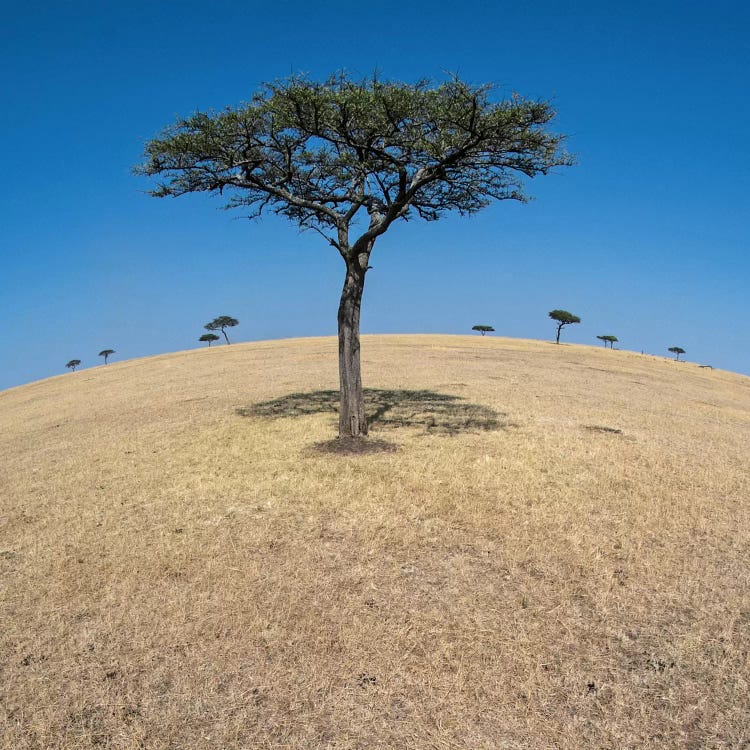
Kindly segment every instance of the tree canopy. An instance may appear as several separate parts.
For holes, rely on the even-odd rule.
[[[106,365],[108,361],[108,357],[113,354],[116,353],[115,350],[109,349],[105,349],[101,351],[100,351],[98,356],[102,356],[104,357],[105,365]]]
[[[219,340],[220,338],[219,336],[213,333],[207,333],[200,336],[199,339],[200,342],[207,342],[210,349],[212,342]]]
[[[370,225],[354,244],[363,249],[397,218],[407,218],[413,211],[426,220],[435,220],[451,210],[472,214],[498,199],[527,200],[521,178],[545,174],[553,167],[573,163],[561,146],[564,137],[544,130],[555,114],[549,102],[525,99],[514,94],[510,99],[491,103],[492,85],[473,86],[456,78],[435,87],[425,80],[412,84],[368,79],[356,82],[343,72],[321,83],[297,76],[264,85],[248,104],[218,112],[200,112],[181,120],[146,145],[146,162],[136,170],[143,175],[166,177],[151,194],[162,198],[201,191],[228,195],[227,207],[247,209],[255,217],[268,208],[306,227],[334,230],[327,239],[345,255],[353,246],[346,230],[362,208],[370,215]]]
[[[161,179],[151,194],[160,198],[202,192],[223,196],[226,208],[236,208],[255,218],[269,210],[322,235],[341,255],[347,267],[338,313],[341,401],[339,425],[341,435],[367,434],[360,370],[359,320],[364,282],[375,241],[397,220],[418,217],[432,222],[452,211],[471,215],[497,200],[527,201],[523,181],[573,162],[562,146],[563,137],[546,129],[556,115],[550,103],[516,96],[496,101],[493,85],[470,85],[455,77],[437,86],[426,80],[411,84],[380,80],[377,76],[359,81],[342,72],[319,83],[301,75],[263,85],[247,104],[214,112],[200,112],[180,120],[146,145],[144,162],[136,172]]]
[[[494,332],[494,327],[486,325],[476,325],[472,327],[472,330],[480,332],[483,337],[487,332]]]
[[[613,348],[613,344],[618,341],[618,337],[611,335],[597,335],[597,339],[604,341],[605,349],[608,343],[610,348]]]
[[[76,367],[80,365],[82,360],[78,359],[72,359],[66,364],[66,368],[70,369],[75,372]]]
[[[229,340],[225,329],[228,327],[233,327],[239,324],[238,320],[229,316],[219,316],[204,326],[204,328],[210,331],[220,330],[224,336],[227,344],[231,343]],[[206,340],[201,338],[200,340]]]

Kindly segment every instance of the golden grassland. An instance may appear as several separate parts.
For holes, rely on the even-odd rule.
[[[396,451],[344,456],[314,449],[337,429],[329,392],[337,387],[336,341],[330,338],[239,344],[99,366],[0,393],[0,744],[1,748],[101,748],[165,750],[254,748],[433,748],[438,750],[750,748],[750,468],[750,378],[619,350],[485,337],[439,336],[365,336],[362,367],[377,418],[370,435],[396,445]]]

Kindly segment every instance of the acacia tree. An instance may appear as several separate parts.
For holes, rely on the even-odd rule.
[[[676,356],[675,360],[679,361],[679,359],[680,355],[686,353],[685,350],[680,347],[669,347],[668,351],[675,354]]]
[[[99,352],[99,356],[103,356],[104,358],[105,366],[108,362],[108,358],[110,355],[115,353],[115,350],[110,349],[106,349]]]
[[[207,333],[200,336],[199,339],[200,342],[208,342],[208,347],[211,347],[212,342],[219,340],[219,336],[213,333]]]
[[[610,348],[613,348],[613,344],[618,341],[618,337],[611,335],[600,335],[596,338],[603,341],[606,349],[608,343]]]
[[[472,330],[477,331],[483,336],[488,332],[494,332],[494,327],[485,325],[476,325],[472,327]]]
[[[559,344],[560,334],[563,327],[567,325],[581,323],[581,318],[565,310],[556,309],[549,312],[548,316],[558,323],[556,337],[556,343]]]
[[[75,371],[76,367],[80,365],[81,364],[81,360],[77,359],[72,359],[66,364],[66,368],[73,370],[71,371]]]
[[[474,86],[455,78],[436,86],[427,81],[410,84],[369,79],[356,82],[342,72],[321,83],[299,76],[264,85],[247,105],[183,118],[145,146],[146,160],[135,172],[163,178],[151,194],[160,198],[199,192],[228,195],[227,207],[246,210],[251,218],[270,210],[307,229],[316,230],[342,257],[346,270],[338,311],[340,398],[339,429],[340,436],[367,435],[360,366],[360,311],[366,275],[375,242],[397,221],[417,217],[432,222],[450,211],[471,215],[497,200],[527,201],[521,181],[573,162],[562,148],[563,137],[545,130],[555,114],[549,102],[528,100],[514,94],[509,100],[493,101],[491,85]]]
[[[225,329],[228,327],[233,327],[238,325],[239,321],[229,316],[219,316],[203,327],[209,331],[221,330],[222,334],[223,334],[227,344],[231,343],[229,340]]]

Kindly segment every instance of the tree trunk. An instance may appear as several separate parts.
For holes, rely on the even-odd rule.
[[[561,332],[562,324],[559,324],[557,330],[556,343],[559,344],[560,332]]]
[[[231,343],[229,340],[225,330],[222,327],[222,334],[223,334],[227,344],[229,345]]]
[[[360,311],[366,271],[356,258],[347,262],[347,271],[338,312],[338,323],[340,398],[339,437],[351,437],[366,436],[368,431],[364,407],[360,361]]]

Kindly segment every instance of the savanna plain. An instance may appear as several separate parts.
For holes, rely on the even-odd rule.
[[[337,344],[333,338],[237,344],[117,363],[67,374],[0,393],[0,747],[18,750],[94,748],[168,750],[412,748],[442,750],[705,749],[750,748],[750,379],[740,375],[618,350],[476,336],[364,336],[362,350],[373,441],[385,449],[369,453],[332,452],[326,443],[336,432]]]

